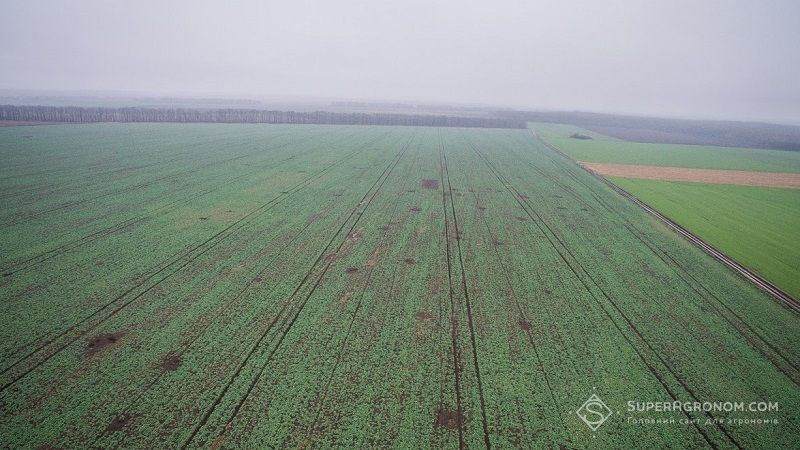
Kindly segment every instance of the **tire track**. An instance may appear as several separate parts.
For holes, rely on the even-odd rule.
[[[364,195],[348,216],[306,273],[280,310],[251,348],[223,389],[217,396],[212,404],[205,412],[186,440],[181,447],[185,449],[192,443],[201,429],[207,424],[209,419],[240,375],[269,333],[291,305],[293,300],[311,277],[315,268],[324,258],[349,221],[355,216],[355,220],[334,252],[338,252],[343,246],[363,216],[363,212],[368,208],[385,182],[404,154],[411,140],[401,148],[397,156],[391,161]],[[329,259],[308,293],[298,306],[297,310],[291,319],[284,317],[280,326],[286,326],[281,333],[275,346],[265,360],[248,386],[244,394],[225,423],[230,423],[238,414],[242,406],[249,396],[269,363],[282,344],[286,336],[296,321],[308,301],[322,281],[333,261]],[[206,445],[203,441],[200,446]]]
[[[124,308],[187,266],[253,220],[293,194],[301,190],[313,181],[356,154],[364,150],[368,146],[386,135],[382,135],[331,164],[316,174],[309,177],[295,185],[285,193],[279,194],[271,200],[257,208],[253,209],[249,213],[186,252],[117,297],[67,329],[55,337],[50,339],[30,352],[10,366],[0,371],[1,376],[57,340],[67,335],[81,325],[116,303],[132,292],[171,267],[178,264],[173,270],[113,310],[99,321],[80,332],[36,364],[10,380],[0,388],[0,393],[48,361],[54,356],[116,314]]]
[[[615,191],[627,198],[674,230],[707,253],[720,261],[742,277],[754,284],[792,311],[800,313],[800,301],[745,267],[667,217],[662,214],[639,199],[605,178],[587,169],[584,169]],[[550,149],[571,161],[573,160],[556,148],[547,143],[534,134],[537,139]]]
[[[565,251],[572,259],[576,259],[564,244],[542,220],[528,202],[523,200],[520,193],[502,176],[476,147],[472,145],[473,149],[495,175],[544,235],[565,264],[592,297],[640,359],[674,401],[678,400],[677,396],[666,383],[662,376],[653,365],[649,363],[641,351],[628,336],[582,277],[581,277],[565,255]],[[630,330],[643,345],[653,354],[694,401],[699,401],[694,393],[666,362],[663,358],[649,343],[622,310],[596,282],[577,259],[576,264],[624,321]],[[706,431],[694,423],[695,428],[712,448],[718,448]],[[723,425],[716,423],[717,427],[735,447],[741,448],[740,444],[734,439]],[[556,241],[564,248],[564,252],[557,247]],[[709,418],[714,419],[710,412],[705,412]],[[693,418],[687,412],[683,412],[689,418]]]
[[[559,416],[562,430],[568,441],[571,441],[571,437],[565,425],[562,409],[555,397],[554,391],[553,387],[539,353],[538,347],[535,342],[531,329],[529,327],[524,329],[528,341],[534,353],[537,363],[545,381],[553,405]],[[521,305],[508,268],[505,264],[496,245],[490,245],[506,281],[507,286],[510,291],[519,315],[526,323],[530,322]],[[484,224],[487,238],[492,236],[492,231],[488,221],[482,215],[480,221]],[[475,201],[476,207],[481,205],[477,193],[473,190],[472,194]]]
[[[156,217],[162,213],[170,212],[174,205],[186,203],[218,190],[225,186],[263,170],[263,166],[220,182],[212,188],[204,189],[140,215],[115,224],[110,227],[94,232],[50,250],[46,251],[10,266],[0,269],[4,276],[9,276],[61,255],[69,251],[103,238],[137,223]],[[313,153],[319,149],[314,149],[277,161],[269,161],[270,168],[278,167],[282,164],[308,154]],[[262,150],[266,151],[277,150],[291,144],[283,144],[278,146]]]
[[[352,329],[359,311],[363,302],[363,298],[370,284],[373,272],[375,267],[371,267],[369,271],[363,288],[360,295],[352,317],[349,323],[345,337],[338,352],[335,364],[328,378],[325,383],[314,420],[307,429],[306,436],[306,440],[309,442],[318,423],[334,377],[344,355],[344,352],[352,332]],[[384,242],[389,235],[389,230],[383,232],[381,238],[378,243],[378,247]],[[399,206],[399,202],[395,202],[393,211],[390,217],[396,217]],[[394,277],[391,286],[389,292],[393,292],[394,284]],[[417,161],[415,156],[414,162]]]
[[[122,188],[76,201],[70,202],[45,210],[32,213],[21,217],[16,221],[14,217],[8,222],[0,224],[0,230],[28,222],[33,219],[58,211],[81,205],[110,196],[131,192],[154,185],[162,181],[174,179],[186,175],[194,173],[206,168],[229,163],[260,154],[266,151],[272,151],[287,147],[296,143],[290,142],[249,153],[217,161],[213,161],[193,168],[167,175],[132,186]],[[308,141],[312,137],[307,137],[300,142]]]
[[[443,169],[442,189],[444,193],[444,182],[446,177],[451,209],[456,236],[456,244],[461,276],[461,284],[464,294],[473,359],[474,368],[476,376],[481,412],[485,448],[491,448],[491,445],[489,436],[483,388],[478,358],[471,303],[466,283],[466,277],[460,240],[461,233],[458,225],[458,221],[454,203],[454,198],[449,173],[446,153],[444,150],[444,144],[441,135],[441,131],[437,129],[439,139],[440,153],[443,163]]]
[[[254,277],[249,280],[242,289],[222,305],[218,305],[215,313],[208,317],[204,317],[206,320],[200,326],[189,340],[181,344],[180,351],[169,353],[181,359],[199,339],[206,333],[219,317],[228,312],[230,307],[240,300],[250,288],[256,284],[255,278],[263,277],[267,269],[271,268],[283,253],[290,248],[299,237],[304,234],[311,225],[312,222],[307,222],[301,229],[282,245],[280,250],[264,264]],[[158,372],[154,379],[149,382],[143,387],[138,389],[138,393],[134,399],[126,405],[115,417],[124,417],[129,416],[129,411],[135,407],[154,385],[158,383],[167,372],[162,370]],[[89,447],[94,449],[98,441],[108,434],[109,430],[105,430],[98,436],[97,436]],[[271,246],[276,240],[271,240],[260,249],[256,254]],[[274,292],[274,288],[269,292]]]
[[[796,384],[800,384],[800,368],[777,347],[758,331],[745,321],[743,317],[725,303],[715,294],[711,291],[688,270],[666,251],[662,250],[631,222],[604,200],[583,181],[567,168],[563,166],[562,171],[572,179],[586,188],[606,211],[618,218],[618,223],[630,231],[640,242],[646,246],[668,267],[680,278],[711,308],[724,320],[756,350],[766,358],[780,371]],[[534,137],[568,161],[575,164],[570,158],[545,142],[534,133]],[[606,184],[611,183],[576,164],[576,166],[589,173],[596,178],[600,178]],[[787,372],[784,364],[795,370],[794,374]],[[764,348],[765,346],[775,354],[771,354]],[[733,315],[735,320],[728,316]]]
[[[461,395],[460,376],[462,372],[460,360],[461,360],[460,354],[457,343],[458,339],[458,323],[457,311],[455,305],[452,269],[450,227],[448,216],[447,203],[444,187],[444,169],[442,141],[439,138],[439,151],[440,178],[442,187],[442,206],[445,225],[445,246],[449,292],[450,309],[451,339],[453,359],[456,401],[457,411],[459,442],[459,447],[463,449],[467,448],[464,439],[464,430],[463,409]]]

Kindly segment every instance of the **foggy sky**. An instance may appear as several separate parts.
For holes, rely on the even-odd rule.
[[[145,94],[247,97],[293,96],[496,105],[532,109],[536,108],[800,122],[800,2],[792,1],[615,0],[597,1],[471,1],[467,0],[277,1],[80,1],[0,0],[0,88],[66,90],[111,90]]]

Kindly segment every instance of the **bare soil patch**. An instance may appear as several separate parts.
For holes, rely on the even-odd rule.
[[[107,427],[107,432],[117,432],[123,430],[127,424],[130,419],[129,415],[123,415],[114,419],[113,419]]]
[[[182,360],[178,355],[172,355],[167,357],[161,362],[160,367],[163,371],[174,371],[180,367]]]
[[[115,345],[120,339],[126,335],[126,331],[120,331],[115,333],[103,333],[92,338],[87,345],[86,350],[86,356],[90,357],[103,350],[108,347]]]
[[[349,267],[346,269],[346,273],[351,274],[358,272],[358,268],[354,267]]]
[[[600,175],[644,179],[675,181],[700,182],[706,183],[788,188],[800,189],[800,174],[790,173],[757,172],[751,171],[665,167],[642,165],[636,165],[601,163],[588,163],[580,162],[582,166]]]
[[[433,317],[431,313],[427,311],[420,311],[415,315],[415,319],[423,321],[425,320],[429,320]]]
[[[438,180],[428,179],[423,179],[422,182],[422,186],[427,189],[437,189],[439,185],[439,184]]]
[[[447,408],[442,408],[437,411],[437,415],[435,424],[440,427],[446,428],[452,430],[459,429],[464,422],[464,417],[460,412],[454,411]]]

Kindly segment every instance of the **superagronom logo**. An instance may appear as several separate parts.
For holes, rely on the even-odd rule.
[[[575,413],[595,432],[613,413],[611,409],[595,394],[593,394]]]

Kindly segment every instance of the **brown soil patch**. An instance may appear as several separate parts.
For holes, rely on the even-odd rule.
[[[526,320],[523,319],[519,321],[519,324],[520,328],[526,331],[530,331],[532,329],[532,325]]]
[[[435,424],[436,426],[443,427],[448,429],[453,430],[459,429],[464,422],[464,416],[459,412],[453,411],[447,408],[442,408],[437,411],[437,414]]]
[[[415,212],[420,212],[421,210],[421,208],[417,207],[413,207],[409,210]]]
[[[87,345],[86,350],[86,356],[90,357],[107,348],[114,345],[127,334],[125,331],[120,331],[115,333],[103,333],[92,338]]]
[[[487,209],[483,206],[478,206],[477,208],[481,211],[483,211]]]
[[[109,432],[117,432],[122,430],[126,426],[130,419],[129,415],[123,415],[112,420],[110,424],[108,425],[106,430]]]
[[[582,166],[600,175],[624,177],[638,179],[647,179],[675,181],[700,182],[704,183],[789,188],[800,189],[800,174],[792,173],[778,173],[732,170],[704,169],[618,164],[594,163],[581,163]]]
[[[412,265],[416,263],[416,261],[412,258],[406,258],[402,260],[405,264]]]
[[[359,269],[355,267],[349,267],[346,269],[346,273],[351,274],[358,272]]]
[[[160,367],[163,371],[173,371],[177,370],[180,366],[183,360],[179,356],[175,355],[171,355],[166,358],[161,362]]]
[[[259,283],[263,281],[264,280],[260,277],[256,277],[251,280],[255,283]]]
[[[433,317],[431,313],[427,311],[420,311],[415,315],[415,319],[424,321],[425,320],[429,320]]]
[[[438,180],[427,179],[423,179],[422,182],[422,186],[427,189],[438,189],[439,185],[439,184]]]

